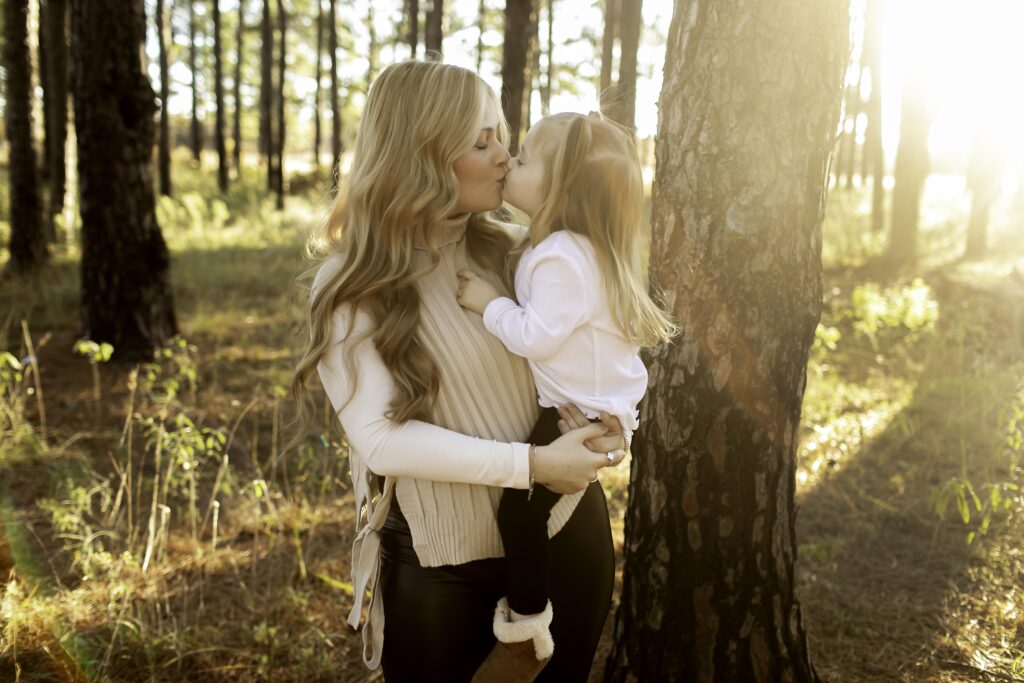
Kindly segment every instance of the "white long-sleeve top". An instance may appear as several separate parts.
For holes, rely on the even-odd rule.
[[[377,669],[383,645],[383,604],[376,586],[380,565],[380,530],[396,497],[408,523],[416,556],[423,567],[460,564],[475,560],[503,556],[504,551],[495,516],[503,487],[527,488],[529,471],[527,439],[540,413],[530,371],[525,361],[509,353],[484,327],[479,316],[461,308],[456,301],[457,271],[473,269],[501,288],[500,279],[483,271],[467,256],[463,225],[450,225],[450,233],[438,245],[439,263],[416,283],[420,299],[420,321],[416,334],[437,364],[441,386],[428,422],[413,420],[398,424],[386,416],[397,388],[371,337],[356,343],[361,334],[376,327],[370,316],[360,311],[350,320],[351,307],[343,304],[332,314],[330,345],[317,366],[319,377],[348,439],[356,512],[356,535],[352,549],[353,606],[348,621],[353,628],[360,625],[366,591],[372,593],[363,631],[364,663]],[[565,526],[583,492],[562,497],[552,510],[547,524],[550,536]],[[314,294],[341,265],[339,256],[325,261],[312,286]],[[372,496],[372,474],[383,477],[382,495]],[[416,267],[430,263],[427,250],[416,249]],[[354,353],[352,368],[344,361],[349,350]],[[521,236],[522,227],[507,226]]]
[[[499,338],[508,350],[528,360],[537,388],[540,405],[551,408],[574,402],[589,418],[598,418],[602,410],[616,416],[626,430],[635,430],[639,424],[637,405],[647,389],[648,374],[639,356],[639,347],[625,339],[613,319],[594,248],[586,237],[567,230],[560,230],[551,234],[539,244],[525,250],[517,267],[514,284],[518,304],[505,296],[490,301],[483,314],[485,328]]]

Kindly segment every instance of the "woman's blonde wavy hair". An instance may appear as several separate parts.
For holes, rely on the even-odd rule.
[[[349,304],[349,331],[358,309],[370,315],[376,328],[360,338],[347,340],[346,360],[349,377],[356,377],[352,350],[370,336],[398,388],[387,417],[399,422],[428,417],[439,390],[439,369],[417,334],[420,318],[420,301],[415,282],[438,264],[439,252],[429,248],[430,264],[416,268],[413,257],[414,242],[431,243],[436,230],[455,212],[460,192],[453,162],[472,147],[480,132],[487,100],[492,101],[499,118],[498,140],[506,145],[507,128],[495,93],[474,72],[451,65],[411,60],[386,67],[370,88],[358,131],[349,178],[340,190],[322,227],[307,243],[307,257],[316,262],[299,280],[309,281],[324,261],[337,254],[342,266],[308,297],[307,320],[310,339],[293,373],[291,393],[297,404],[300,427],[292,444],[305,437],[316,410],[307,383],[330,344],[332,314],[341,304]],[[506,270],[505,261],[513,245],[509,232],[486,214],[472,214],[467,222],[467,252],[478,265],[500,274]]]
[[[535,246],[556,230],[568,230],[585,236],[594,247],[613,318],[624,337],[642,347],[649,347],[668,340],[677,333],[677,326],[649,297],[643,275],[641,230],[643,199],[641,164],[632,134],[620,125],[597,114],[560,113],[544,118],[535,125],[542,137],[539,151],[544,163],[544,185],[549,189],[529,228],[529,241]]]

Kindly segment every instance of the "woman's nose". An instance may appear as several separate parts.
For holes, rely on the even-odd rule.
[[[507,165],[511,157],[510,153],[508,151],[504,146],[500,146],[500,152],[496,164],[500,166]]]

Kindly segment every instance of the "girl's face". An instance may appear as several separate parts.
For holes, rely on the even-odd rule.
[[[547,194],[547,188],[544,183],[545,159],[550,150],[550,125],[542,121],[530,128],[522,144],[518,155],[509,162],[503,197],[505,201],[526,213],[532,218],[539,210]]]
[[[486,212],[498,208],[502,201],[502,189],[510,156],[507,150],[498,140],[496,136],[498,128],[498,113],[492,100],[488,98],[485,108],[483,123],[473,147],[455,160],[454,171],[459,183],[459,196],[456,210],[457,214]]]

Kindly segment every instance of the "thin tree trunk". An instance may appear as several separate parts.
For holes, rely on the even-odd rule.
[[[795,457],[807,362],[821,310],[821,225],[827,185],[826,175],[838,116],[846,58],[848,7],[840,0],[810,4],[797,0],[738,0],[726,4],[678,1],[669,31],[659,112],[650,255],[651,291],[680,321],[681,337],[643,353],[651,381],[634,444],[625,531],[623,584],[604,681],[737,681],[761,683],[816,681],[794,587]]]
[[[155,14],[159,53],[160,79],[160,110],[158,167],[160,194],[167,196],[172,196],[170,152],[169,99],[169,78],[167,34],[169,21],[165,0],[157,0]]]
[[[328,0],[328,49],[330,56],[331,79],[330,84],[330,103],[332,119],[331,140],[332,161],[331,166],[332,177],[334,178],[333,184],[336,185],[338,179],[339,167],[342,151],[342,123],[339,99],[339,80],[337,56],[338,46],[337,35],[336,0]]]
[[[368,67],[366,85],[367,94],[371,85],[376,76],[380,58],[380,47],[375,25],[374,16],[374,5],[368,2],[367,9],[366,24],[369,40]]]
[[[428,8],[425,20],[424,33],[424,42],[425,50],[437,52],[438,54],[443,55],[443,40],[442,25],[444,13],[444,0],[430,0],[430,4]]]
[[[481,71],[484,47],[483,36],[485,31],[486,9],[486,0],[480,0],[478,12],[478,35],[476,57],[476,73],[479,75]]]
[[[64,196],[66,191],[65,146],[67,141],[68,109],[68,44],[67,40],[68,12],[67,0],[47,0],[45,18],[46,63],[44,92],[48,95],[46,106],[46,131],[50,193],[48,213],[49,233],[53,242],[56,237],[55,217],[62,213],[64,206]]]
[[[261,24],[261,74],[260,97],[259,142],[259,154],[269,157],[272,151],[271,113],[273,101],[272,69],[273,63],[273,33],[271,18],[270,0],[263,0]]]
[[[223,82],[222,42],[221,33],[221,15],[219,5],[220,0],[212,0],[213,10],[214,36],[214,69],[215,91],[215,141],[218,157],[218,187],[221,193],[226,193],[228,186],[228,162],[225,138],[225,108]]]
[[[316,83],[314,98],[314,130],[313,163],[314,173],[318,172],[320,167],[319,160],[321,145],[321,112],[320,108],[322,84],[322,74],[324,18],[322,0],[316,0],[317,4],[315,77]]]
[[[274,148],[273,143],[273,27],[270,18],[270,0],[263,0],[263,9],[262,30],[263,44],[261,50],[260,92],[259,115],[260,143],[260,152],[264,157],[266,164],[266,188],[273,192],[274,186],[273,180],[274,176],[273,159]]]
[[[6,71],[6,100],[5,119],[6,133],[9,143],[10,227],[10,259],[6,268],[12,273],[19,274],[36,272],[48,257],[42,218],[35,150],[33,144],[33,122],[31,98],[31,66],[28,41],[28,0],[4,0],[4,64]]]
[[[535,6],[531,19],[528,65],[528,70],[526,76],[526,90],[524,94],[523,130],[521,135],[525,136],[532,124],[532,115],[533,93],[538,87],[540,76],[539,13],[539,6]]]
[[[153,351],[177,332],[170,278],[170,257],[155,216],[152,171],[155,97],[141,60],[145,31],[143,0],[90,0],[72,3],[72,75],[81,198],[82,234],[82,308],[83,336],[94,341],[112,343],[116,359],[133,360],[151,359]]]
[[[642,30],[642,0],[621,0],[620,11],[621,32],[619,72],[614,102],[609,109],[609,117],[630,129],[635,129],[635,112],[637,69],[637,57],[639,42]]]
[[[964,256],[970,259],[982,257],[988,252],[988,241],[987,237],[989,216],[992,206],[999,200],[1006,159],[1005,146],[1000,138],[1000,127],[983,115],[975,128],[968,172],[968,185],[972,195],[971,209],[968,225],[966,246]]]
[[[908,71],[901,100],[900,141],[895,162],[892,207],[892,222],[887,257],[891,264],[897,267],[913,263],[917,257],[917,238],[920,203],[930,164],[927,142],[930,120],[927,101],[928,97],[924,82],[924,66],[920,63],[912,63]]]
[[[238,180],[242,175],[241,156],[241,117],[242,107],[241,90],[242,68],[244,53],[245,9],[246,0],[239,0],[238,21],[236,35],[236,56],[233,89],[233,101],[234,105],[233,118],[233,159]]]
[[[191,104],[192,116],[190,132],[191,145],[194,161],[200,162],[203,143],[203,134],[198,111],[198,96],[196,26],[196,21],[194,4],[196,0],[189,0],[189,66],[191,77]]]
[[[885,159],[882,135],[882,52],[883,4],[882,0],[868,0],[866,9],[865,42],[865,63],[869,73],[871,88],[866,106],[867,122],[864,153],[872,179],[872,231],[879,234],[884,228],[884,201]]]
[[[527,78],[530,62],[531,31],[535,34],[534,25],[535,8],[532,0],[507,0],[505,10],[505,23],[503,56],[501,73],[502,81],[501,99],[510,133],[509,151],[515,155],[518,150],[523,129],[528,123],[523,116],[526,109],[526,103],[524,99],[530,97],[527,88],[531,85]]]
[[[614,68],[614,45],[617,38],[619,15],[619,0],[604,0],[604,29],[603,34],[601,67],[599,85],[600,108],[602,112],[607,112],[614,101],[614,92],[611,88]]]
[[[407,43],[410,48],[410,58],[415,58],[417,53],[419,38],[419,0],[407,0],[406,7],[407,20],[408,24]]]
[[[42,89],[42,101],[43,139],[42,152],[38,159],[38,178],[41,185],[49,184],[49,167],[51,152],[51,140],[47,134],[50,126],[49,121],[52,106],[50,101],[51,95],[47,88],[48,74],[48,65],[47,42],[45,34],[45,30],[48,20],[47,4],[45,0],[35,0],[37,10],[36,33],[36,57],[34,61],[30,59],[30,67],[33,79],[32,92],[38,87]],[[44,222],[44,230],[48,244],[53,241],[48,222]],[[37,101],[33,96],[33,106]]]
[[[546,64],[546,69],[544,85],[541,91],[542,115],[547,117],[550,113],[550,104],[552,92],[552,84],[554,71],[553,60],[554,43],[553,42],[553,20],[554,0],[547,0],[546,6],[547,12]]]
[[[287,25],[287,11],[283,0],[277,0],[279,31],[280,35],[279,46],[277,111],[276,170],[275,188],[277,195],[277,208],[281,211],[284,207],[284,159],[286,135],[286,110],[285,106]]]

